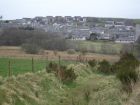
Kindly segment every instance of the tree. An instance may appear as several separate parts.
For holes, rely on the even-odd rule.
[[[89,39],[90,40],[98,40],[99,34],[95,33],[91,33]]]

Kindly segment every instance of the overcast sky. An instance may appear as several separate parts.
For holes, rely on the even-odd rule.
[[[140,0],[0,0],[0,15],[2,15],[4,19],[14,19],[26,17],[45,16],[84,16],[103,17],[113,17],[132,18],[140,18]]]

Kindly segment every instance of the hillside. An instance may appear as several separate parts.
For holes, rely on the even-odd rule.
[[[87,105],[125,105],[126,100],[127,101],[128,97],[126,94],[121,91],[121,83],[114,77],[116,76],[108,76],[94,72],[86,65],[82,64],[80,64],[74,65],[72,64],[67,67],[71,67],[75,69],[74,70],[78,77],[74,83],[64,84],[63,84],[56,78],[54,74],[50,73],[49,74],[44,71],[41,71],[34,74],[32,73],[27,73],[23,75],[23,74],[16,77],[7,78],[5,79],[1,77],[0,80],[0,105]],[[87,93],[89,97],[88,104],[85,95],[87,95]]]

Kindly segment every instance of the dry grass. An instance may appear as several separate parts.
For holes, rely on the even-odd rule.
[[[24,58],[32,58],[30,57],[46,59],[48,57],[50,59],[58,59],[58,56],[61,56],[61,59],[68,60],[73,60],[73,61],[77,60],[77,58],[80,53],[70,54],[66,53],[68,52],[63,52],[57,51],[57,55],[54,54],[54,51],[50,51],[46,50],[45,51],[40,53],[41,54],[27,54],[20,49],[20,47],[13,47],[1,46],[0,49],[0,56],[3,57],[9,57]],[[105,59],[109,61],[114,62],[118,60],[119,59],[118,55],[110,55],[98,54],[92,53],[88,53],[84,56],[85,60],[97,59],[95,60],[101,60]]]

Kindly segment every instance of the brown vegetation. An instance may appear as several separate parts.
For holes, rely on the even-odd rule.
[[[63,51],[64,52],[60,51],[57,51],[57,54],[57,55],[56,54],[55,56],[54,51],[46,50],[43,52],[38,53],[40,54],[27,54],[23,51],[19,48],[21,47],[13,47],[1,46],[0,49],[0,56],[3,57],[9,57],[24,58],[28,58],[32,57],[37,58],[41,58],[46,59],[48,56],[48,59],[52,60],[53,59],[58,59],[58,56],[57,56],[58,55],[62,56],[61,57],[61,59],[67,60],[71,60],[76,61],[78,56],[81,53],[76,52],[78,53],[72,54],[68,54],[67,52]],[[100,61],[104,59],[105,59],[112,62],[118,61],[119,57],[120,56],[114,55],[106,55],[102,54],[90,53],[86,53],[88,54],[84,55],[84,59],[86,60],[90,60],[94,59]]]

